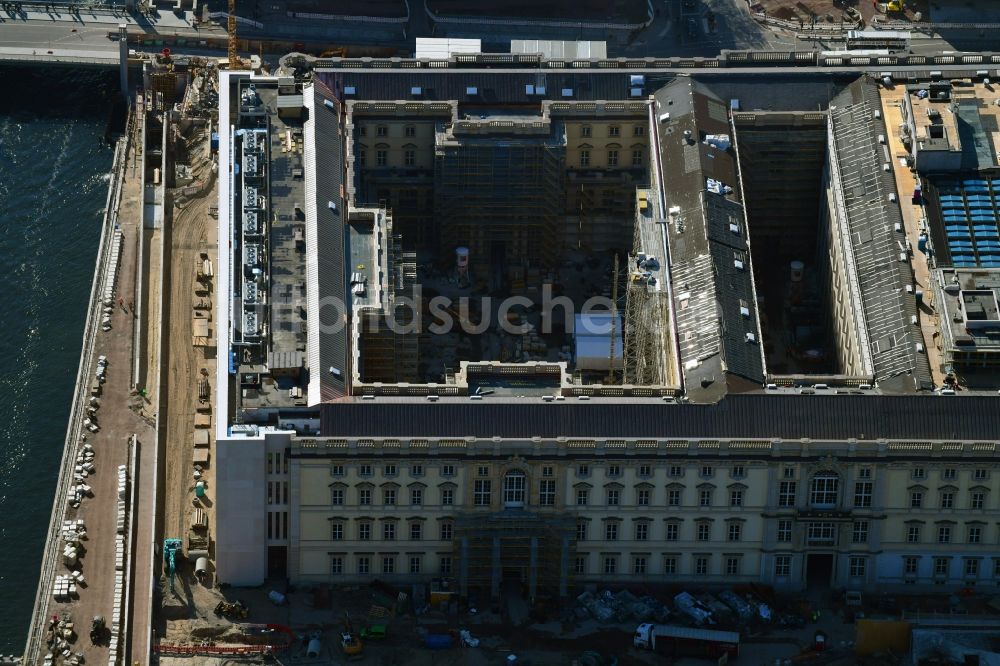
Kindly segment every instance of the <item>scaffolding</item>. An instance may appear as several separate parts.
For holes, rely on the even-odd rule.
[[[388,253],[386,302],[380,308],[365,308],[360,315],[361,380],[366,383],[414,383],[418,381],[418,344],[420,331],[409,329],[415,316],[413,299],[416,280],[416,253],[403,251],[401,235],[392,235]],[[386,210],[387,228],[392,229],[391,214]]]
[[[501,582],[514,581],[523,585],[529,602],[541,597],[562,597],[568,594],[572,559],[575,552],[575,520],[573,516],[535,513],[516,508],[493,513],[471,513],[458,516],[455,520],[453,561],[457,567],[460,593],[466,598],[471,590],[489,593],[491,598],[499,598]]]
[[[627,281],[623,339],[624,383],[639,386],[667,386],[672,385],[669,350],[673,347],[667,290],[650,288],[646,281],[635,279],[634,274],[630,274]],[[644,247],[651,247],[643,233],[649,234],[651,230],[640,222],[635,225],[634,240],[634,253],[629,255],[627,266],[635,268],[638,264],[638,252]]]
[[[435,219],[441,249],[449,251],[456,247],[469,247],[473,256],[481,259],[472,263],[482,276],[490,264],[519,263],[549,267],[556,265],[559,253],[559,232],[565,199],[564,167],[565,137],[551,135],[533,136],[477,137],[457,136],[452,133],[439,133],[436,148],[435,171]]]

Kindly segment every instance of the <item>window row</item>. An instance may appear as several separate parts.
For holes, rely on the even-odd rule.
[[[622,136],[622,129],[620,125],[608,125],[606,128],[608,137],[618,137]],[[580,125],[580,137],[589,138],[593,136],[593,131],[591,125]],[[632,136],[637,137],[645,136],[645,126],[637,125],[632,127]]]
[[[617,149],[609,149],[605,153],[604,165],[609,168],[617,167],[621,165],[620,158],[620,151]],[[592,159],[592,150],[588,148],[579,150],[579,166],[582,168],[597,166]],[[645,154],[643,149],[633,149],[631,152],[631,167],[642,167],[645,163],[644,158]]]
[[[401,554],[357,555],[353,556],[354,568],[350,573],[346,567],[349,557],[345,554],[330,554],[329,559],[329,574],[334,575],[341,575],[352,573],[361,575],[412,574],[423,574],[423,564],[424,556],[412,554],[399,555]],[[438,569],[437,573],[445,575],[452,573],[452,557],[447,555],[440,555],[438,559]]]
[[[397,520],[382,520],[380,532],[376,532],[376,525],[374,520],[357,520],[355,526],[354,538],[359,541],[369,541],[374,540],[377,534],[382,541],[394,541],[405,534],[408,539],[412,541],[424,540],[426,534],[424,520],[411,520],[405,528],[405,533],[401,531]],[[348,534],[348,520],[335,519],[330,521],[330,540],[341,541],[351,538]],[[439,521],[437,528],[437,539],[444,541],[450,541],[453,537],[454,529],[452,521]]]
[[[651,554],[633,554],[626,556],[615,553],[602,553],[597,556],[598,569],[593,566],[592,557],[588,555],[578,555],[574,558],[573,573],[577,575],[644,575],[660,573],[664,575],[691,575],[702,576],[713,575],[738,576],[743,574],[742,554],[723,554],[719,559],[710,554],[695,554],[691,556],[689,565],[682,568],[682,557],[678,555],[664,555],[659,558],[659,570],[653,569],[657,561]]]
[[[953,560],[959,559],[947,556],[938,556],[925,558],[930,560],[930,570],[921,571],[921,560],[926,559],[919,556],[906,556],[902,558],[903,564],[903,573],[905,578],[912,579],[920,575],[927,575],[928,573],[936,578],[947,578],[953,576]],[[961,575],[966,578],[978,578],[983,570],[982,559],[974,557],[961,558]],[[1000,579],[1000,558],[994,558],[992,564],[992,576]]]
[[[654,520],[646,519],[633,520],[630,531],[619,519],[606,519],[598,525],[591,526],[591,521],[581,520],[576,523],[576,541],[581,542],[591,540],[616,541],[620,540],[649,541],[655,538],[667,541],[682,541],[682,521],[678,519],[670,519],[665,522],[662,534],[653,535]],[[741,542],[744,536],[744,523],[740,520],[725,521],[720,527],[714,527],[714,520],[696,520],[694,524],[694,532],[684,538],[704,542],[719,539],[724,539],[729,542]]]

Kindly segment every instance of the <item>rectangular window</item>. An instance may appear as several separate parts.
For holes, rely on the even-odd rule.
[[[921,540],[921,525],[909,525],[907,528],[907,543],[919,543]]]
[[[677,541],[679,538],[679,524],[675,523],[666,523],[665,541]]]
[[[387,126],[380,125],[376,127],[376,136],[383,137],[387,136]]]
[[[580,167],[590,167],[590,151],[585,149],[580,151]]]
[[[954,493],[949,491],[940,493],[940,508],[945,509],[950,509],[954,508]]]
[[[703,576],[708,574],[709,557],[697,557],[695,560],[695,574],[698,575]]]
[[[330,475],[334,477],[340,477],[344,476],[345,472],[344,465],[340,464],[331,465],[330,470]]]
[[[647,561],[645,557],[638,556],[633,559],[633,574],[639,575],[646,574],[647,568]]]
[[[372,489],[358,489],[358,501],[359,505],[366,506],[372,504]]]
[[[952,531],[950,526],[939,526],[938,531],[938,543],[949,543],[951,540],[951,531]]]
[[[362,167],[366,166],[366,151],[363,149],[359,149],[357,155],[357,161]]]
[[[607,492],[607,506],[618,506],[620,494],[619,490],[613,489],[609,489]]]
[[[851,557],[849,560],[849,575],[853,578],[860,578],[866,576],[866,571],[867,559],[862,557]]]
[[[364,464],[359,466],[359,470],[358,474],[362,477],[369,477],[373,475],[372,466],[368,464]]]
[[[344,524],[339,522],[331,523],[331,540],[343,540],[344,536]]]
[[[331,505],[340,506],[344,504],[344,489],[331,489]]]
[[[745,477],[745,467],[741,465],[735,465],[731,470],[730,477],[736,479],[741,479]]]
[[[904,557],[904,574],[910,576],[916,575],[918,571],[919,558],[910,556],[911,557]]]
[[[834,523],[828,522],[815,522],[808,524],[807,531],[807,540],[810,545],[833,545],[835,542],[836,528]]]
[[[441,522],[440,525],[440,540],[445,541],[450,541],[453,537],[453,524],[450,522]]]
[[[421,570],[421,558],[418,556],[413,556],[409,558],[409,573],[414,574],[419,574]]]
[[[608,150],[607,155],[607,167],[616,167],[618,164],[618,150]]]
[[[616,137],[620,136],[620,127],[616,125],[612,125],[608,127],[609,137]]]
[[[576,528],[576,539],[579,541],[585,541],[587,538],[588,526],[588,522],[582,521],[577,523]]]
[[[985,469],[979,468],[981,469],[975,469],[973,476],[974,480],[979,481],[984,481],[988,479],[988,471]]]
[[[587,138],[591,137],[591,127],[588,125],[584,125],[580,127],[581,132],[581,136]]]
[[[446,488],[441,490],[441,501],[442,505],[454,505],[454,490],[452,489]]]
[[[774,573],[776,577],[786,577],[790,576],[791,557],[787,555],[780,555],[775,556]]]
[[[364,137],[367,136],[367,127],[363,125],[359,127],[360,136]]]
[[[741,558],[737,557],[727,557],[725,561],[725,567],[727,576],[734,576],[739,575],[740,564]]]
[[[910,494],[910,508],[921,508],[923,500],[923,493],[919,491],[912,491]]]
[[[604,557],[604,574],[615,574],[617,569],[617,557]]]
[[[539,492],[539,502],[540,506],[555,506],[556,489],[555,480],[549,479],[543,479],[540,481]]]
[[[415,135],[415,126],[410,125],[406,125],[408,126],[405,126],[405,132],[404,132],[406,137],[414,137]]]
[[[742,525],[739,523],[730,523],[728,526],[727,540],[731,542],[737,542],[741,541],[742,529]]]
[[[586,556],[576,556],[574,560],[574,573],[578,575],[582,575],[586,573]]]
[[[712,505],[712,491],[708,489],[700,490],[699,497],[699,506],[708,507]]]
[[[583,464],[578,466],[577,473],[577,477],[588,477],[590,471],[588,465]]]
[[[361,540],[366,541],[371,539],[371,535],[372,527],[371,523],[367,522],[362,522],[358,524],[358,539]]]
[[[994,578],[1000,578],[1000,559],[994,559]]]
[[[973,578],[978,577],[979,569],[979,559],[966,559],[964,562],[964,573],[965,577]]]
[[[777,541],[785,543],[792,541],[792,520],[779,520],[777,527]]]
[[[542,466],[542,477],[549,478],[554,476],[554,468],[551,466]]]
[[[795,468],[791,467],[786,467],[782,469],[784,479],[794,479],[796,475]]]
[[[395,571],[395,556],[384,556],[382,559],[382,574],[393,574]]]
[[[358,574],[370,574],[370,558],[366,556],[359,556],[357,560],[357,570]]]
[[[422,477],[424,474],[424,469],[423,465],[419,464],[412,464],[410,470],[411,476],[416,477]]]
[[[869,538],[869,521],[856,521],[853,523],[852,538],[852,542],[856,544],[867,543]]]
[[[447,477],[452,477],[456,475],[455,466],[453,465],[443,465],[441,469],[441,475]]]
[[[333,575],[339,575],[343,573],[343,557],[339,556],[330,556],[330,573]]]
[[[389,522],[383,523],[383,540],[387,541],[391,541],[395,540],[396,530],[395,523]]]
[[[579,506],[584,506],[588,504],[588,490],[584,489],[578,489],[576,493],[576,504]]]
[[[956,477],[956,468],[946,468],[942,470],[941,475],[942,480],[954,480]]]
[[[873,483],[869,481],[859,482],[855,483],[854,503],[854,507],[859,508],[868,508],[872,506]]]
[[[409,149],[404,150],[404,165],[410,167],[415,166],[415,150]]]
[[[972,526],[968,528],[967,542],[971,544],[977,544],[981,543],[982,539],[982,528],[978,526]]]
[[[934,557],[934,576],[945,576],[949,573],[950,558],[944,557]]]
[[[448,574],[452,573],[452,560],[451,556],[440,556],[439,561],[439,570],[441,574]]]
[[[710,540],[711,532],[711,524],[706,522],[701,522],[697,524],[697,541],[706,541]]]
[[[397,475],[397,468],[395,464],[386,464],[384,467],[384,476],[393,477]]]
[[[608,477],[617,477],[621,476],[621,466],[616,464],[617,465],[610,465],[608,468]]]
[[[614,522],[610,522],[605,525],[605,540],[610,541],[616,541],[618,538],[618,524]]]
[[[410,523],[410,540],[417,541],[422,540],[422,522],[414,522]]]
[[[743,504],[743,490],[730,490],[730,506],[735,507],[741,507]]]
[[[781,507],[793,507],[795,504],[797,482],[791,481],[783,481],[779,483],[778,506]]]
[[[911,473],[911,477],[916,480],[921,480],[926,478],[926,469],[921,467],[917,467],[912,469]]]
[[[644,158],[643,149],[634,149],[632,152],[632,167],[639,167],[643,166],[644,161],[643,156]]]
[[[376,152],[376,166],[381,167],[387,166],[387,150],[378,149]]]
[[[872,479],[872,469],[868,467],[864,467],[859,469],[858,470],[858,478],[863,479]]]
[[[383,504],[387,506],[392,506],[396,504],[396,489],[383,489]]]
[[[489,506],[491,503],[491,480],[487,480],[477,479],[474,484],[474,502],[475,506]]]
[[[683,466],[673,465],[669,469],[669,476],[673,478],[678,478],[683,477],[684,473]]]
[[[423,495],[423,490],[419,488],[412,488],[410,491],[410,504],[416,506],[422,505]]]
[[[644,136],[644,132],[645,128],[642,126],[635,126],[633,129],[633,136],[638,137]]]
[[[648,506],[650,503],[650,491],[647,489],[639,489],[637,492],[637,506]]]
[[[651,466],[647,464],[639,465],[638,474],[641,477],[650,477],[652,474],[651,470]]]
[[[648,535],[649,527],[648,523],[635,523],[635,541],[644,541],[648,540]]]
[[[970,493],[970,509],[983,509],[985,504],[985,493],[980,491],[974,491]]]
[[[705,465],[700,468],[700,474],[701,478],[708,479],[714,477],[714,468],[710,466]]]
[[[668,506],[681,506],[681,491],[676,489],[672,489],[667,492],[668,503],[667,501]]]
[[[677,559],[674,557],[664,557],[664,574],[671,575],[676,574],[677,568]]]

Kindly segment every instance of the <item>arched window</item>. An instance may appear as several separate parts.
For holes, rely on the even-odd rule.
[[[526,484],[526,476],[524,472],[519,470],[511,470],[505,475],[503,483],[503,501],[505,507],[510,507],[519,508],[525,506]]]
[[[810,503],[813,508],[835,508],[838,502],[839,476],[837,473],[830,471],[825,471],[817,474],[812,478],[810,489]]]

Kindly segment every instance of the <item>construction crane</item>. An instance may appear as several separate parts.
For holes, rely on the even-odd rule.
[[[165,538],[163,545],[163,552],[168,574],[171,595],[175,593],[176,556],[177,552],[182,548],[182,541],[178,538]]]
[[[228,19],[227,23],[228,41],[228,53],[229,69],[234,70],[241,69],[242,63],[238,54],[237,41],[236,4],[236,0],[228,0]]]

